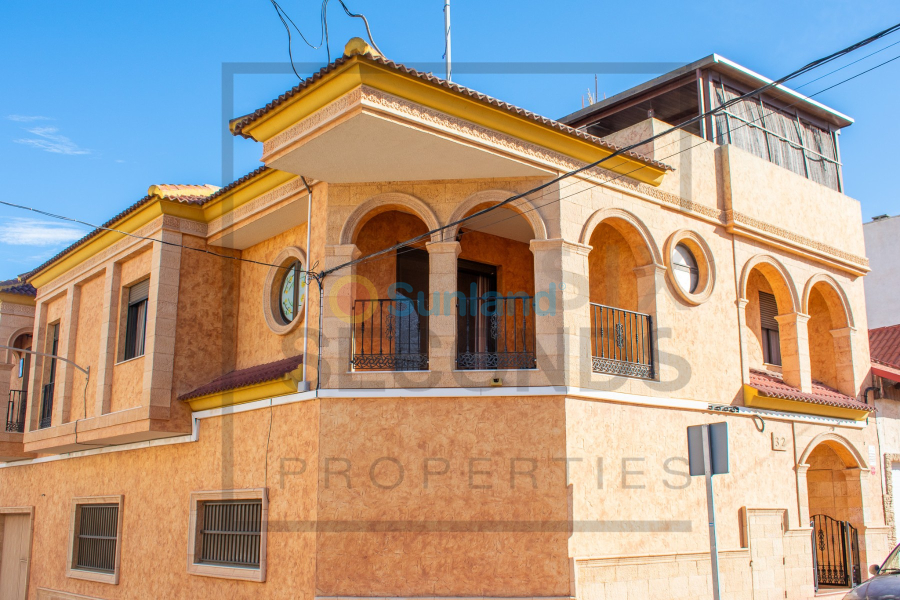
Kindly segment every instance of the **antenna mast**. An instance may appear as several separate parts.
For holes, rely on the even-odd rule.
[[[446,80],[451,81],[452,72],[451,67],[451,42],[450,19],[450,0],[444,0],[444,11],[445,33],[445,38],[446,50],[445,54],[446,64]]]

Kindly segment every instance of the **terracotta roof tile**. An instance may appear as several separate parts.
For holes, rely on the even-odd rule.
[[[301,355],[269,363],[230,372],[190,392],[179,396],[179,400],[184,401],[212,394],[225,392],[252,385],[279,379],[299,367],[302,363],[303,357]]]
[[[431,73],[424,73],[381,57],[367,53],[353,56],[382,65],[403,74],[418,78],[431,84],[534,121],[548,127],[616,152],[620,147],[597,137],[559,122],[489,96],[471,89],[437,77]],[[248,138],[252,136],[243,133],[243,128],[289,100],[350,60],[350,57],[342,56],[261,108],[248,115],[234,119],[231,123],[233,133]],[[623,155],[664,170],[675,170],[671,166],[629,150]]]
[[[12,280],[0,281],[0,292],[5,293],[27,296],[34,297],[36,296],[36,289],[30,284],[17,279],[10,279]]]
[[[859,410],[874,411],[873,407],[843,394],[838,391],[819,382],[813,380],[812,393],[804,393],[784,382],[780,373],[750,369],[750,385],[766,396],[771,397],[806,402],[823,405]]]
[[[871,357],[873,361],[895,368],[900,369],[900,325],[895,325],[874,329],[869,329],[868,334]]]
[[[239,185],[267,171],[268,167],[262,166],[244,176],[221,188],[207,184],[203,185],[179,185],[167,184],[151,186],[148,194],[89,233],[34,269],[19,276],[23,280],[44,269],[104,231],[104,228],[111,228],[120,220],[133,213],[143,206],[159,198],[195,205],[202,205],[224,194]],[[160,193],[154,193],[154,188],[158,189]],[[203,190],[209,190],[208,194]]]

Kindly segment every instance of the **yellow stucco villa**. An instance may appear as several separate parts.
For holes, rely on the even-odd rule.
[[[232,133],[260,142],[264,166],[228,185],[160,185],[91,234],[15,281],[0,283],[0,384],[8,387],[7,427],[0,440],[0,594],[5,599],[270,598],[274,599],[511,598],[600,600],[713,597],[705,479],[688,475],[687,426],[727,422],[730,472],[713,477],[722,599],[797,599],[860,582],[888,550],[872,404],[863,279],[867,271],[859,203],[844,195],[837,133],[853,120],[780,85],[565,179],[556,180],[769,81],[715,54],[556,121],[392,62],[353,39],[340,58],[263,108],[230,122]]]

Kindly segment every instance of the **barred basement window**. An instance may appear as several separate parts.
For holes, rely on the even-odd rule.
[[[265,488],[235,490],[201,491],[191,493],[191,511],[188,546],[187,569],[188,573],[195,575],[259,582],[265,582],[266,564],[266,537],[268,510]]]
[[[201,504],[199,547],[199,563],[217,565],[259,568],[260,562],[260,543],[262,515],[262,500],[249,500],[247,501],[225,501],[205,502]]]
[[[120,552],[122,529],[122,502],[123,496],[113,496],[74,498],[72,502],[72,514],[68,566],[66,573],[68,577],[114,584],[118,583]]]
[[[117,539],[118,513],[119,508],[117,504],[97,504],[95,505],[79,505],[78,510],[78,530],[76,538],[75,559],[75,568],[107,573],[114,573]]]

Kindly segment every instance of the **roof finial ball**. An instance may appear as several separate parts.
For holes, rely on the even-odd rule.
[[[373,57],[377,57],[381,55],[360,37],[351,38],[346,45],[344,51],[344,55],[348,57],[356,55],[361,55],[368,54]]]

